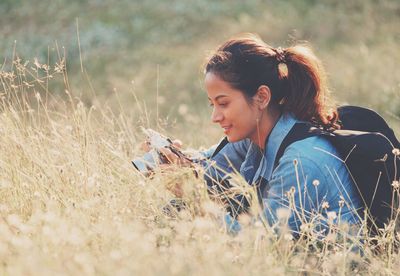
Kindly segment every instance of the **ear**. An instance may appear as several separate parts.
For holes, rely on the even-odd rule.
[[[270,103],[271,97],[271,92],[268,86],[264,85],[262,85],[258,88],[257,92],[254,97],[254,102],[258,107],[260,110],[264,110],[268,105]]]

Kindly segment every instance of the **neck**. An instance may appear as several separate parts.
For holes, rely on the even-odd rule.
[[[258,123],[257,128],[250,139],[251,141],[257,145],[263,150],[264,150],[266,140],[269,135],[280,117],[282,112],[279,108],[269,108],[271,109],[267,112],[269,113],[264,112],[261,117]]]

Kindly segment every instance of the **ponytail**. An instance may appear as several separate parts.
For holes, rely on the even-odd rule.
[[[283,106],[284,110],[288,112],[292,112],[298,119],[312,122],[326,128],[340,128],[337,123],[338,117],[337,111],[330,97],[330,92],[327,86],[326,74],[321,62],[315,55],[310,48],[304,45],[296,45],[285,50],[285,60],[287,68],[287,76],[284,95]]]

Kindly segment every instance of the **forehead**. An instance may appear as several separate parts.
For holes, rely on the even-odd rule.
[[[211,99],[211,97],[215,97],[219,95],[231,96],[235,96],[242,93],[238,90],[233,88],[230,84],[223,80],[215,74],[210,72],[206,74],[205,79],[205,86],[208,94]]]

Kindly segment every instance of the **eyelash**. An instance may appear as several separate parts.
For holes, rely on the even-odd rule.
[[[216,104],[222,107],[228,106],[227,105],[227,103],[222,103],[224,104]],[[209,105],[210,107],[214,107],[214,104],[210,103]]]

